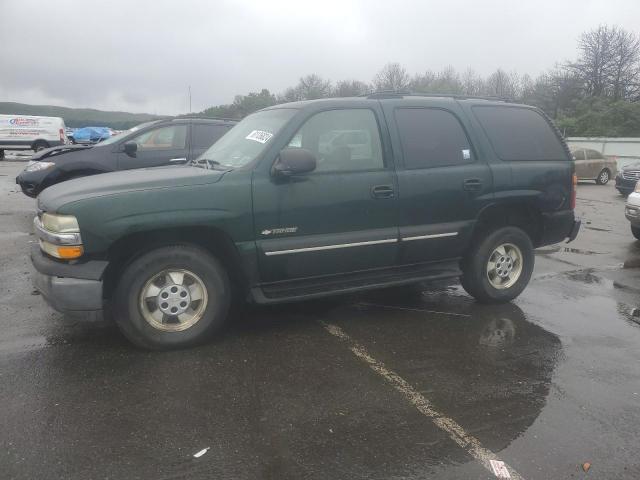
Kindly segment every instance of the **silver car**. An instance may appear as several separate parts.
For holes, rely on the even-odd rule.
[[[599,185],[603,185],[607,184],[609,180],[615,176],[617,172],[617,163],[615,158],[607,158],[601,153],[592,149],[576,149],[571,152],[575,160],[576,174],[579,180],[587,180],[594,181]]]
[[[626,202],[625,209],[625,214],[626,218],[630,221],[632,233],[636,239],[640,240],[640,188],[638,184],[637,184],[634,192],[629,195]]]

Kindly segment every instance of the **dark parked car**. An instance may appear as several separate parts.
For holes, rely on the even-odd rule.
[[[559,133],[541,112],[531,107],[481,99],[375,94],[365,98],[331,99],[277,105],[247,116],[189,167],[144,169],[75,180],[46,190],[39,196],[35,230],[41,242],[32,249],[36,286],[51,305],[61,311],[96,311],[110,304],[117,324],[131,341],[146,348],[172,348],[200,343],[221,329],[233,298],[268,304],[424,281],[461,278],[462,286],[481,303],[510,302],[524,290],[533,272],[534,248],[575,238],[581,224],[574,216],[576,180],[573,161]]]
[[[640,161],[632,164],[626,165],[619,171],[615,178],[615,185],[617,190],[623,195],[628,195],[634,191],[637,183],[640,179]]]
[[[63,145],[43,150],[35,154],[29,164],[15,179],[25,194],[35,198],[41,191],[50,186],[70,179],[120,170],[125,170],[174,164],[184,164],[196,158],[230,129],[236,122],[227,120],[192,118],[180,118],[154,121],[137,126],[126,132],[109,138],[95,145]]]

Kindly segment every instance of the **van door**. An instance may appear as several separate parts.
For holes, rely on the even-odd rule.
[[[188,149],[187,140],[188,124],[180,123],[182,124],[165,125],[150,129],[143,132],[127,141],[134,141],[137,145],[136,157],[132,157],[122,151],[125,141],[119,145],[118,162],[118,169],[120,170],[149,167],[174,164],[183,164],[187,162]]]
[[[384,110],[394,142],[394,157],[401,159],[397,168],[399,191],[399,206],[400,262],[406,264],[456,258],[462,256],[470,237],[475,220],[479,212],[492,196],[493,181],[490,169],[472,145],[463,122],[464,117],[452,101],[411,104],[406,99],[401,102],[393,101],[384,102]]]
[[[317,157],[317,165],[314,172],[284,179],[273,177],[268,170],[255,170],[253,184],[254,223],[258,249],[261,281],[266,283],[360,271],[394,266],[396,262],[398,235],[397,224],[397,197],[395,173],[391,159],[385,154],[381,140],[380,111],[369,108],[352,108],[323,111],[310,116],[290,139],[289,148],[306,148]],[[357,136],[358,148],[351,148],[344,136]]]

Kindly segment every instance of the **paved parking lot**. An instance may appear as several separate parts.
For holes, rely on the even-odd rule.
[[[0,161],[0,403],[0,476],[4,479],[68,478],[73,479],[184,479],[216,478],[319,479],[390,478],[492,479],[491,460],[504,461],[513,479],[640,478],[640,459],[637,454],[640,421],[640,318],[633,315],[640,302],[640,246],[633,238],[623,214],[624,201],[611,186],[579,185],[577,209],[584,228],[575,243],[538,250],[532,283],[515,303],[494,307],[479,306],[456,285],[393,289],[334,299],[267,308],[249,308],[236,314],[227,333],[207,346],[169,353],[147,353],[131,347],[113,326],[96,319],[66,318],[48,309],[31,287],[28,254],[34,201],[20,194],[13,180],[25,163]],[[581,467],[585,461],[592,465],[586,474]],[[198,459],[192,455],[208,448]]]

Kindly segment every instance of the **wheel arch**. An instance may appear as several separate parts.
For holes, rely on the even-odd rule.
[[[543,235],[543,226],[542,213],[539,208],[529,202],[523,201],[509,203],[493,203],[486,206],[480,211],[477,217],[470,236],[472,242],[476,241],[477,239],[488,231],[505,226],[512,226],[517,227],[525,231],[530,238],[532,243],[535,247],[539,246]]]
[[[175,245],[193,246],[201,248],[209,253],[222,263],[234,288],[241,292],[248,291],[249,276],[236,245],[228,234],[219,228],[194,226],[192,227],[169,228],[141,231],[126,235],[113,242],[107,253],[109,264],[104,276],[104,297],[110,299],[117,285],[118,280],[127,266],[142,255],[158,248]]]

